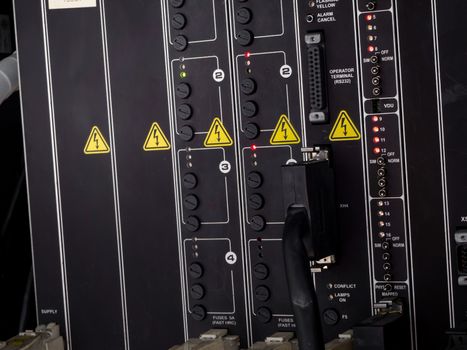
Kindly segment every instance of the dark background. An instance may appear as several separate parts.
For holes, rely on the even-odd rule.
[[[31,270],[32,270],[26,185],[25,177],[20,104],[19,94],[17,92],[0,106],[0,150],[1,154],[0,209],[0,340],[5,340],[17,334],[20,329],[35,327],[34,288]],[[4,33],[9,30],[11,38],[11,48],[5,48],[4,44],[0,53],[0,59],[7,57],[15,50],[15,45],[12,3],[8,1],[0,1],[0,14],[9,16],[9,29],[6,24],[5,20],[1,21],[0,30]],[[0,38],[6,38],[3,34]]]

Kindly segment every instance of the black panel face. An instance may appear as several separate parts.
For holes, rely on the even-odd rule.
[[[450,261],[451,295],[454,305],[454,322],[459,323],[467,318],[467,301],[466,238],[463,233],[467,222],[465,195],[466,191],[465,180],[465,154],[462,150],[464,146],[462,139],[467,127],[463,116],[466,110],[467,106],[463,91],[467,82],[466,71],[457,69],[458,65],[466,51],[465,47],[457,48],[453,51],[455,44],[451,39],[452,33],[465,30],[465,21],[459,20],[460,16],[455,7],[439,3],[437,8],[438,14],[439,66],[441,77],[440,85],[443,92],[440,102],[442,106],[440,116],[443,127],[443,143],[446,191],[446,213],[448,217],[448,233]]]
[[[62,63],[51,66],[49,86],[53,95],[53,104],[51,108],[52,122],[56,136],[54,142],[56,148],[59,198],[61,209],[60,224],[62,232],[64,269],[66,276],[74,276],[65,281],[66,299],[66,306],[69,318],[67,326],[72,330],[72,338],[76,337],[76,347],[84,347],[83,338],[96,337],[99,331],[84,326],[87,321],[87,314],[94,314],[95,322],[104,323],[108,317],[122,320],[123,315],[120,282],[121,277],[119,269],[122,263],[118,255],[117,244],[116,212],[113,186],[114,176],[111,159],[107,153],[94,157],[87,157],[83,152],[83,143],[93,126],[97,126],[108,141],[109,139],[108,117],[103,53],[101,39],[93,34],[99,30],[100,22],[98,13],[65,13],[49,12],[46,19],[50,29],[48,59]],[[111,345],[120,348],[124,343],[122,324],[116,322],[105,330],[106,337],[119,333],[121,337],[112,337]],[[76,62],[82,62],[86,60],[86,65],[76,66]],[[90,84],[94,84],[92,90],[88,88]],[[89,293],[90,286],[94,292]]]
[[[60,322],[69,349],[98,350],[103,346],[118,350],[167,349],[214,328],[238,335],[243,349],[279,331],[296,332],[297,327],[289,295],[283,255],[283,236],[286,214],[281,167],[305,161],[306,150],[319,148],[328,152],[335,177],[338,240],[333,258],[311,264],[325,340],[330,341],[374,314],[385,300],[399,298],[405,307],[399,349],[441,349],[446,345],[445,332],[467,320],[467,219],[465,173],[466,95],[465,46],[452,39],[465,31],[467,5],[458,0],[456,6],[438,1],[348,0],[173,0],[149,1],[99,0],[84,7],[68,2],[64,9],[52,9],[48,1],[15,0],[22,86],[23,114],[39,322]]]

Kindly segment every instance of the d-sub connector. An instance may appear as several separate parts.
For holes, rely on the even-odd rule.
[[[320,32],[313,32],[305,35],[305,41],[307,46],[308,56],[308,70],[309,92],[309,119],[311,123],[318,124],[327,123],[329,120],[327,110],[326,74],[324,35]]]

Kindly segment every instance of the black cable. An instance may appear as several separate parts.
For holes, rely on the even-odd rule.
[[[283,241],[283,250],[289,290],[297,327],[297,335],[300,350],[325,350],[322,328],[316,293],[310,269],[310,257],[308,256],[304,241],[304,236],[310,234],[309,220],[307,210],[303,207],[297,207],[291,206],[288,210],[284,228]]]

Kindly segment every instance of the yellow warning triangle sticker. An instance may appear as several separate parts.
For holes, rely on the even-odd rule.
[[[361,139],[361,135],[358,129],[355,125],[347,112],[345,110],[341,111],[329,137],[330,141],[346,141],[359,140]]]
[[[171,146],[167,138],[161,128],[157,122],[152,124],[152,125],[145,142],[143,149],[146,151],[155,151],[170,150]]]
[[[84,149],[84,153],[88,155],[99,154],[105,154],[110,152],[110,148],[107,142],[98,127],[94,126],[92,129]]]
[[[299,136],[297,132],[286,115],[282,115],[280,118],[278,123],[271,137],[270,141],[271,145],[295,144],[299,144],[301,141]]]
[[[234,144],[228,132],[224,126],[221,120],[217,117],[216,117],[213,122],[211,126],[207,136],[204,142],[204,146],[207,147],[232,146]]]

